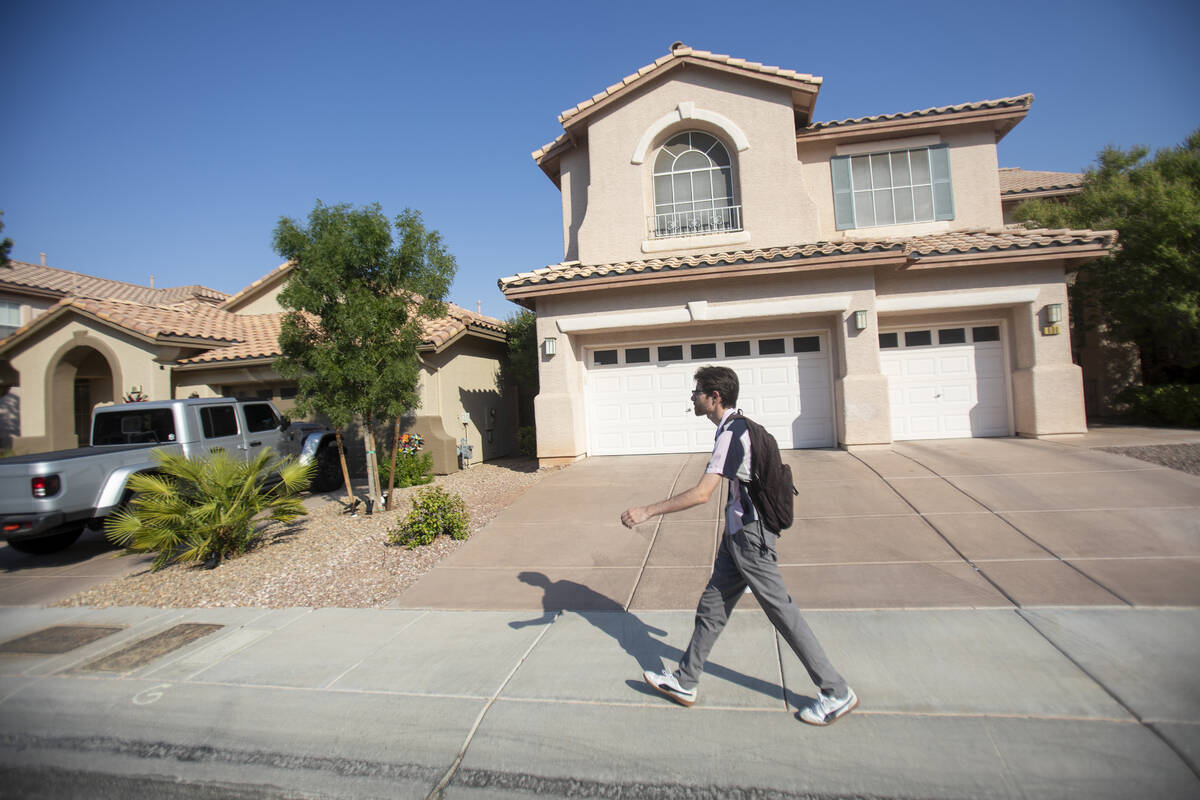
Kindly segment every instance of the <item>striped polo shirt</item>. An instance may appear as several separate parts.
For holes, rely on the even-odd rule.
[[[705,473],[719,474],[729,480],[729,491],[725,509],[726,532],[730,534],[738,532],[748,523],[756,521],[758,517],[748,493],[747,485],[751,478],[751,447],[749,433],[746,423],[743,419],[730,420],[735,413],[735,409],[727,409],[715,433],[715,443],[711,459]]]

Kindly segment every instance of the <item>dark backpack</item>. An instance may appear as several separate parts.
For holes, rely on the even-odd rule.
[[[731,419],[742,419],[748,427],[751,451],[751,480],[746,484],[752,501],[763,525],[778,534],[791,526],[794,518],[793,498],[799,494],[795,487],[790,466],[782,462],[776,439],[765,428],[741,414],[740,409]]]

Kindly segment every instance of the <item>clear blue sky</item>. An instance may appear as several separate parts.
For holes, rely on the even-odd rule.
[[[719,2],[656,3],[382,2],[284,0],[126,1],[6,0],[0,7],[0,206],[15,258],[36,263],[43,250],[52,266],[145,285],[201,284],[232,293],[281,263],[270,244],[279,217],[305,218],[315,203],[381,204],[389,216],[413,206],[442,234],[460,266],[449,300],[503,318],[517,310],[496,289],[497,278],[562,260],[560,194],[528,155],[561,133],[556,115],[668,52],[671,41],[825,77],[814,118],[823,121],[1034,93],[1032,112],[1000,145],[1000,165],[1043,170],[1082,171],[1104,145],[1177,146],[1200,122],[1200,4],[1183,0],[1134,2],[920,2],[895,3]]]

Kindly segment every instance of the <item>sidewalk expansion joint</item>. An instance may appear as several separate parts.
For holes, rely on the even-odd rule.
[[[649,558],[662,527],[664,515],[659,515],[657,523],[639,569],[637,578],[623,606],[623,611],[629,611],[633,599],[645,573]],[[668,497],[674,496],[680,477],[688,464],[688,459],[684,459],[672,482]]]
[[[1112,689],[1089,671],[1076,659],[1036,625],[1028,615],[1020,609],[1016,609],[1017,615],[1056,650],[1123,708],[1144,728],[1149,731],[1172,751],[1195,776],[1200,780],[1200,766],[1192,760],[1188,753],[1175,744],[1171,738],[1164,735],[1156,726],[1142,717]]]
[[[444,791],[456,774],[483,720],[500,695],[529,656],[545,636],[556,621],[561,618],[564,612],[560,610],[555,614],[554,618],[549,625],[545,625],[536,638],[529,646],[479,713],[467,735],[456,757],[446,772],[427,796],[426,800],[441,800]]]
[[[1072,562],[1065,559],[1059,554],[1027,534],[999,512],[952,481],[946,476],[939,473],[912,456],[904,453],[898,454],[940,478],[946,484],[981,507],[984,511],[997,519],[1033,544],[1047,553],[1059,563],[1064,565],[1105,592],[1112,595],[1131,608],[1134,604],[1130,600],[1085,572]],[[933,522],[928,515],[920,511],[892,485],[890,481],[867,463],[857,459],[870,469],[929,525],[961,558],[1016,607],[1021,608],[1022,604],[1018,602],[983,570],[976,562],[966,557]]]

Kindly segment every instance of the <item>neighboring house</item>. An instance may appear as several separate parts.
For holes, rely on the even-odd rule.
[[[1033,95],[822,123],[811,121],[822,78],[676,45],[671,52],[559,116],[565,133],[532,155],[562,193],[564,262],[499,280],[507,298],[536,311],[542,352],[536,409],[539,457],[557,461],[589,455],[706,451],[711,447],[712,426],[691,416],[688,400],[695,368],[706,363],[731,365],[741,377],[740,408],[763,423],[786,448],[878,445],[906,439],[1072,433],[1086,431],[1080,370],[1072,361],[1067,326],[1066,271],[1108,252],[1116,237],[1112,231],[1029,231],[1004,228],[996,143],[1028,113]]]
[[[1012,211],[1024,200],[1062,198],[1070,195],[1079,194],[1082,190],[1084,176],[1080,173],[1058,172],[1023,170],[1019,168],[999,168],[998,174],[1003,216],[1005,225],[1016,224]]]
[[[274,370],[272,363],[279,356],[278,337],[284,312],[275,299],[292,267],[286,263],[233,296],[198,286],[157,290],[19,262],[12,274],[0,275],[1,296],[22,302],[22,326],[0,343],[0,387],[19,424],[10,434],[17,452],[34,452],[86,444],[91,409],[98,403],[118,401],[137,388],[151,399],[192,396],[249,396],[273,400],[284,412],[294,406],[295,387]],[[512,449],[511,400],[499,392],[498,374],[505,351],[505,327],[501,321],[448,304],[446,317],[424,323],[425,338],[418,351],[421,362],[420,408],[405,429],[424,435],[438,473],[458,469],[458,442],[465,438],[473,447],[473,461],[505,456]]]

